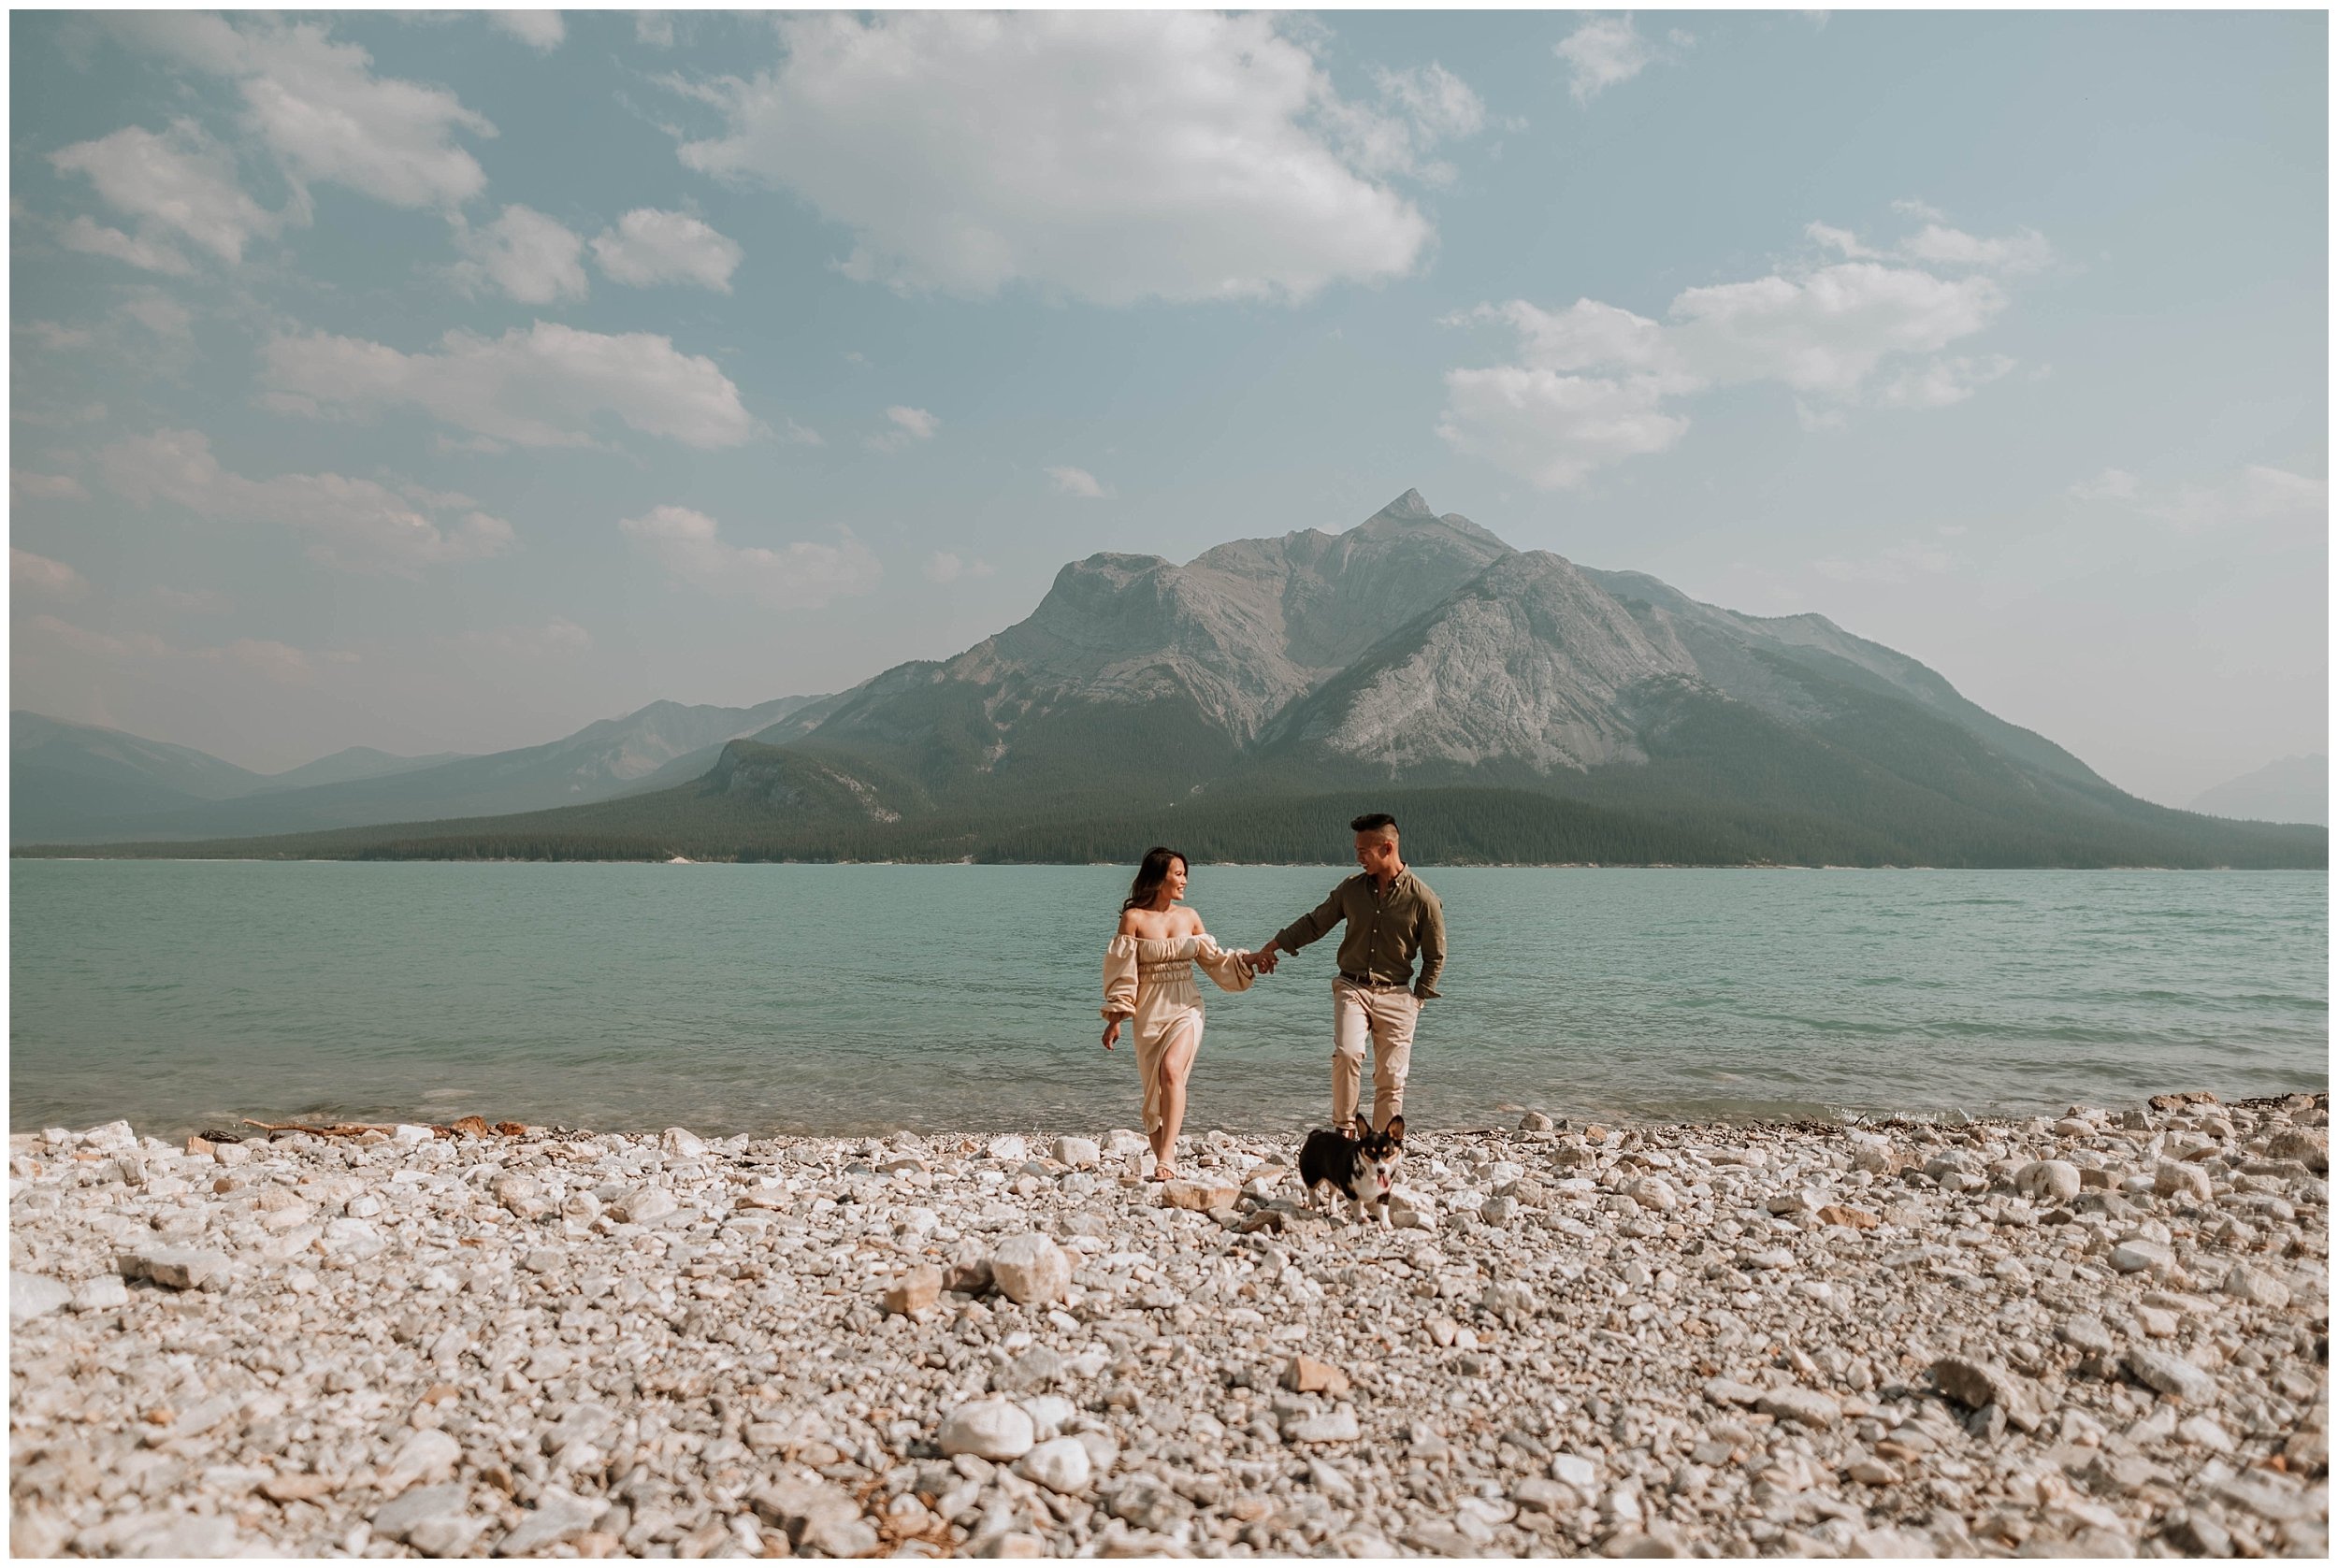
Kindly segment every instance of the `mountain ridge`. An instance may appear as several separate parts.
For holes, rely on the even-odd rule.
[[[1287,848],[1288,803],[1340,791],[1408,792],[1450,802],[1444,818],[1482,848],[1472,813],[1489,813],[1535,843],[1631,845],[1657,859],[1865,864],[2327,864],[2327,832],[2222,823],[2128,797],[2052,741],[1986,712],[1927,665],[1814,615],[1758,618],[1700,602],[1645,574],[1584,568],[1549,551],[1518,552],[1491,531],[1409,491],[1343,534],[1310,528],[1225,541],[1186,561],[1107,551],[1064,565],[1030,615],[946,659],[907,661],[746,733],[672,755],[590,804],[431,827],[426,820],[301,842],[347,850],[525,844],[556,856],[641,853],[679,834],[703,856],[959,856],[1119,842],[1133,823],[1196,812],[1224,826],[1225,842]],[[1550,811],[1491,805],[1489,792],[1552,801]]]

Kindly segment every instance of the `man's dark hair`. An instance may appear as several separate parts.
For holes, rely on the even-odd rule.
[[[1361,815],[1352,820],[1350,826],[1352,831],[1360,833],[1377,831],[1384,829],[1393,832],[1400,832],[1396,820],[1393,815],[1383,813],[1375,813]]]

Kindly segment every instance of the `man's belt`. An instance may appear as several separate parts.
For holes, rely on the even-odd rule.
[[[1409,982],[1380,982],[1363,975],[1341,971],[1340,979],[1359,987],[1377,991],[1396,990],[1409,990]]]

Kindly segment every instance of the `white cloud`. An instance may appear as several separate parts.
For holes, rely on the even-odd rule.
[[[1334,282],[1405,276],[1422,261],[1434,231],[1418,209],[1357,165],[1389,159],[1391,141],[1362,135],[1358,108],[1340,99],[1313,55],[1263,13],[1026,11],[800,15],[780,20],[784,61],[752,79],[676,84],[723,112],[722,134],[681,146],[682,161],[705,174],[787,188],[855,234],[845,274],[902,288],[987,297],[1017,281],[1108,306],[1145,300],[1306,299]],[[1464,110],[1441,81],[1419,78],[1421,103],[1448,124]]]
[[[1479,369],[1457,368],[1446,373],[1446,405],[1436,433],[1459,453],[1485,459],[1541,488],[1565,488],[1580,482],[1595,469],[1631,456],[1662,451],[1678,441],[1689,422],[1661,412],[1662,385],[1652,378],[1614,379],[1565,375],[1551,369],[1511,366]]]
[[[344,184],[394,206],[454,209],[483,190],[486,178],[474,157],[455,140],[458,132],[492,137],[496,127],[443,88],[373,74],[370,54],[355,45],[335,42],[321,23],[239,15],[235,22],[194,11],[123,14],[113,24],[125,37],[236,83],[244,102],[244,122],[270,151],[297,188],[317,180]]]
[[[1924,409],[1946,407],[1968,399],[1978,388],[2002,377],[2015,367],[2017,361],[2001,354],[1943,357],[1898,377],[1883,387],[1878,400],[1887,407]]]
[[[613,229],[606,230],[593,241],[595,256],[602,272],[614,281],[634,287],[671,282],[689,283],[725,294],[730,293],[730,278],[744,257],[742,246],[697,218],[679,212],[640,208],[622,216]]]
[[[1987,269],[1944,275],[1873,251],[1848,231],[1813,223],[1806,237],[1841,258],[1784,267],[1760,279],[1686,289],[1673,298],[1662,322],[1588,297],[1555,311],[1518,299],[1445,317],[1450,325],[1499,324],[1512,334],[1511,363],[1488,369],[1450,370],[1439,434],[1456,450],[1484,457],[1544,488],[1571,486],[1602,466],[1672,446],[1688,425],[1676,402],[1716,388],[1770,381],[1794,393],[1797,417],[1807,431],[1841,429],[1850,406],[1865,401],[1908,410],[1948,407],[2011,371],[2016,363],[2006,355],[1943,355],[1942,350],[1988,327],[2008,305],[2006,289]],[[1925,361],[1884,380],[1888,363],[1919,357]],[[2003,252],[2003,266],[2018,267],[2027,250]]]
[[[1901,243],[1900,253],[1912,260],[1939,266],[1972,267],[2015,275],[2043,270],[2054,262],[2054,251],[2043,236],[2029,228],[2008,237],[1982,237],[1933,222]]]
[[[35,320],[14,324],[13,330],[33,339],[38,348],[50,352],[59,352],[86,347],[94,341],[94,334],[86,329],[68,327],[60,323]]]
[[[1590,18],[1552,50],[1568,65],[1571,94],[1578,104],[1587,104],[1599,94],[1636,76],[1657,57],[1644,38],[1638,34],[1628,17]]]
[[[619,529],[660,562],[673,578],[716,597],[738,596],[769,609],[817,609],[835,599],[861,596],[874,589],[882,574],[881,566],[866,547],[845,533],[834,546],[799,540],[777,549],[734,546],[721,539],[718,523],[709,516],[682,507],[659,506],[643,516],[621,520]]]
[[[488,20],[495,28],[542,52],[549,52],[558,48],[565,38],[565,25],[561,13],[556,10],[500,10],[488,12]]]
[[[2140,481],[2130,472],[2115,468],[2105,468],[2098,475],[2070,486],[2070,494],[2076,498],[2088,501],[2132,501],[2141,495]]]
[[[520,303],[541,305],[585,297],[590,286],[581,260],[584,241],[553,218],[522,205],[507,205],[495,222],[475,232],[458,224],[457,244],[468,259],[456,266],[454,275],[468,293],[488,283]]]
[[[1110,492],[1089,470],[1068,466],[1055,466],[1044,469],[1059,493],[1084,498],[1108,498]]]
[[[88,493],[79,481],[70,476],[50,475],[21,469],[11,469],[11,494],[17,499],[89,499]]]
[[[166,262],[179,253],[167,245],[168,236],[185,239],[231,265],[238,263],[249,240],[276,233],[281,222],[241,190],[230,154],[192,121],[181,119],[160,136],[135,125],[50,153],[50,162],[62,173],[85,175],[105,203],[137,221],[139,232],[136,242],[166,264],[135,263],[158,271],[184,270]],[[130,260],[119,246],[99,252]],[[78,249],[98,250],[96,245],[76,245]]]
[[[179,302],[160,293],[147,292],[132,297],[119,308],[119,313],[140,325],[157,338],[167,339],[185,339],[191,336],[192,312]]]
[[[455,647],[470,655],[483,655],[499,659],[554,660],[574,658],[590,650],[593,639],[584,628],[564,618],[556,617],[538,626],[516,626],[465,632],[450,640]]]
[[[212,590],[183,590],[165,585],[151,589],[147,597],[165,609],[178,613],[207,614],[225,613],[233,608],[232,602],[224,595]]]
[[[643,10],[635,12],[635,31],[637,42],[654,48],[671,48],[675,41],[675,31],[671,12]]]
[[[312,685],[326,666],[357,664],[360,655],[345,651],[308,651],[273,640],[239,639],[221,647],[180,648],[149,632],[117,636],[75,626],[53,615],[42,614],[20,625],[20,635],[100,662],[124,664],[141,660],[218,666],[256,676],[273,685],[288,687]]]
[[[596,418],[611,415],[637,431],[707,449],[743,444],[755,431],[735,386],[710,359],[682,353],[663,336],[642,333],[607,336],[539,321],[493,339],[456,330],[442,337],[438,352],[409,354],[381,343],[319,333],[277,338],[261,351],[267,403],[281,411],[315,415],[333,410],[361,417],[397,408],[413,408],[486,441],[535,446],[590,445]]]
[[[12,589],[22,589],[65,599],[78,597],[86,588],[86,581],[69,565],[12,546],[10,554]]]
[[[1805,233],[1811,240],[1837,251],[1847,257],[1855,259],[1872,258],[1878,253],[1860,240],[1855,232],[1813,221],[1806,226]]]
[[[11,415],[16,422],[43,428],[67,428],[102,422],[108,417],[109,410],[104,402],[93,402],[74,406],[35,405],[21,401],[12,405]]]
[[[2128,471],[2111,468],[2071,487],[2070,494],[2078,500],[2121,506],[2183,534],[2257,525],[2290,526],[2326,531],[2329,516],[2328,479],[2316,479],[2267,466],[2250,465],[2212,482],[2155,486]]]
[[[1464,80],[1434,61],[1427,66],[1396,71],[1377,67],[1372,74],[1383,98],[1393,101],[1422,132],[1440,137],[1466,138],[1479,133],[1487,122],[1483,101]]]
[[[1401,176],[1436,185],[1450,183],[1456,172],[1451,165],[1429,156],[1441,140],[1471,137],[1483,128],[1486,116],[1481,99],[1459,78],[1435,62],[1426,66],[1399,71],[1375,66],[1371,73],[1381,101],[1379,108],[1330,97],[1321,104],[1317,117],[1341,156],[1357,173],[1372,178]]]
[[[801,424],[791,417],[785,417],[784,429],[779,432],[778,439],[786,444],[811,447],[822,447],[827,444],[824,437],[817,431]]]
[[[1901,215],[1934,223],[1945,223],[1945,214],[1930,204],[1915,198],[1899,198],[1890,204],[1893,211]]]
[[[995,569],[990,564],[978,559],[968,562],[954,553],[937,552],[928,556],[921,568],[923,574],[929,581],[940,584],[946,584],[963,578],[982,578],[991,576]]]
[[[138,506],[164,500],[208,517],[266,523],[287,528],[306,540],[309,558],[339,569],[411,575],[424,567],[504,554],[513,543],[512,528],[506,521],[473,510],[459,517],[437,518],[376,482],[327,473],[284,475],[255,481],[226,471],[212,453],[207,438],[195,431],[168,430],[111,443],[96,455],[108,486]]]
[[[893,428],[864,439],[864,444],[871,450],[884,452],[899,450],[915,441],[930,440],[936,433],[940,424],[938,417],[922,409],[894,405],[886,410],[887,417]]]
[[[1847,261],[1797,277],[1775,274],[1756,281],[1684,290],[1670,306],[1673,326],[1667,336],[1701,379],[1719,384],[1777,379],[1798,392],[1849,395],[1891,353],[1932,352],[1985,326],[2002,309],[2006,296],[1988,278],[1943,279],[1915,268]]]
[[[176,276],[191,274],[195,267],[185,255],[166,242],[142,239],[79,215],[58,226],[59,242],[75,252],[106,256],[143,269]]]

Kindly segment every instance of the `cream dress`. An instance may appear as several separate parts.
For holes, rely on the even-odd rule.
[[[1104,1019],[1130,1021],[1143,1083],[1144,1130],[1150,1136],[1161,1126],[1162,1066],[1170,1047],[1190,1030],[1197,1052],[1204,1025],[1204,1005],[1192,974],[1197,965],[1221,990],[1248,990],[1256,977],[1248,953],[1223,950],[1205,932],[1169,940],[1116,935],[1104,957]]]

